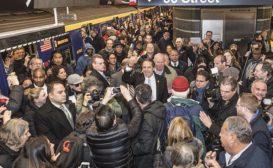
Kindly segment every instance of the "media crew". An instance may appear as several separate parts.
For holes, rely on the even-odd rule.
[[[90,111],[88,110],[95,111],[100,106],[101,102],[102,101],[106,90],[103,89],[104,86],[103,86],[102,82],[95,77],[93,77],[95,76],[85,77],[82,83],[82,95],[80,98],[78,108],[80,108],[79,112]],[[107,104],[111,109],[111,110],[116,116],[120,118],[126,123],[128,123],[131,117],[128,107],[128,103],[127,102],[120,93],[120,88],[116,87],[110,87],[113,88],[113,93],[115,93],[115,95]]]
[[[222,126],[225,119],[231,116],[237,116],[236,105],[238,99],[237,86],[237,82],[233,77],[229,76],[224,78],[223,79],[220,83],[220,95],[218,101],[213,102],[212,103],[211,98],[207,98],[209,105],[208,115],[204,112],[200,112],[200,117],[199,117],[201,121],[208,129],[206,137],[207,135],[207,142],[211,143],[206,145],[208,145],[208,149],[213,148],[218,148],[213,150],[219,150],[220,144],[219,137],[220,129]]]
[[[203,70],[198,70],[196,76],[196,77],[193,88],[191,90],[191,95],[192,99],[193,99],[199,102],[201,106],[205,112],[208,112],[209,106],[207,102],[206,98],[207,96],[211,97],[210,96],[206,94],[208,94],[212,93],[213,92],[209,92],[213,90],[213,85],[210,81],[210,75],[207,71]]]
[[[82,82],[82,94],[79,99],[80,112],[82,112],[92,110],[97,106],[103,95],[103,83],[95,77],[94,76],[90,76],[85,78],[84,78]]]

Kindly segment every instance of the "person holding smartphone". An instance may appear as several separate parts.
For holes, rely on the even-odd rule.
[[[140,125],[141,121],[142,115],[141,111],[136,101],[130,94],[129,90],[124,86],[120,86],[121,93],[124,98],[128,103],[132,117],[132,118],[128,124],[126,124],[115,115],[107,104],[116,94],[113,94],[113,88],[107,88],[105,95],[103,99],[100,104],[95,115],[95,124],[87,130],[87,141],[90,147],[95,159],[95,163],[98,168],[110,167],[133,167],[133,157],[132,152],[130,146],[130,140],[138,133],[138,129]],[[120,150],[120,153],[115,151]]]

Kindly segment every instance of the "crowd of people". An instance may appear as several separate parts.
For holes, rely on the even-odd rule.
[[[28,56],[24,48],[17,48],[3,58],[4,65],[10,91],[8,96],[0,95],[0,166],[7,168],[19,168],[23,167],[36,168],[75,168],[79,167],[104,168],[124,167],[129,168],[200,168],[204,167],[217,168],[233,167],[248,168],[269,168],[273,166],[272,153],[273,123],[273,56],[267,31],[255,34],[246,54],[242,54],[239,47],[235,44],[223,47],[221,42],[213,41],[213,31],[207,31],[201,42],[195,43],[188,38],[180,37],[173,38],[172,11],[167,10],[157,15],[147,14],[143,19],[127,20],[122,23],[113,22],[111,26],[102,27],[100,34],[95,28],[90,30],[84,26],[80,29],[83,42],[83,55],[78,58],[75,65],[67,63],[64,55],[59,50],[52,53],[49,64],[45,66],[41,58]]]

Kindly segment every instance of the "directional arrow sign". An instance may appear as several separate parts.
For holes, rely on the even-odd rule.
[[[31,0],[27,0],[26,3],[26,5],[28,8],[31,2]]]

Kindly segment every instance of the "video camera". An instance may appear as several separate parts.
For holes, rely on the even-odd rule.
[[[218,70],[215,66],[215,68],[211,68],[211,76],[210,85],[211,87],[206,88],[204,93],[205,98],[211,98],[210,101],[215,102],[221,98],[219,86],[219,79],[218,81],[219,75]]]
[[[93,89],[91,93],[85,93],[88,94],[92,97],[91,98],[88,102],[88,104],[92,105],[93,104],[96,102],[100,101],[103,96],[103,95],[100,90],[99,92],[97,89],[94,89],[94,91]]]
[[[112,94],[117,94],[121,93],[120,87],[114,87],[112,90]]]

